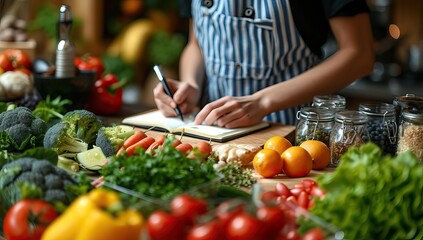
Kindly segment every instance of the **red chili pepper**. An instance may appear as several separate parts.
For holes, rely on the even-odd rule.
[[[96,81],[94,87],[86,104],[85,108],[90,111],[96,114],[101,115],[112,115],[118,113],[122,106],[123,102],[122,103],[123,88],[124,82],[118,80],[117,76],[113,74],[106,74],[104,77]]]

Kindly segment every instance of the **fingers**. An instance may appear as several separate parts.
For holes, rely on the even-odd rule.
[[[176,104],[173,99],[164,92],[163,86],[160,83],[156,85],[157,86],[153,89],[154,99],[155,103],[158,108],[164,115],[164,116],[171,117],[175,117],[176,115],[174,109],[176,106]]]
[[[235,97],[225,97],[215,101],[206,105],[197,115],[195,119],[195,124],[217,125],[221,127],[230,128],[244,127],[258,123],[262,120],[261,116],[258,112],[256,103],[253,101],[247,101],[243,99]]]

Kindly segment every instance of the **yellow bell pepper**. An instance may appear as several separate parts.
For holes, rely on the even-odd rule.
[[[141,238],[141,232],[143,224],[143,217],[137,211],[129,209],[119,212],[114,216],[106,211],[120,203],[119,197],[116,193],[102,189],[94,189],[86,195],[78,197],[68,208],[68,209],[52,223],[48,227],[40,240],[102,240],[114,239],[137,240]]]

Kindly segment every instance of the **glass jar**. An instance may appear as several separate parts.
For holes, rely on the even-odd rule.
[[[345,110],[346,106],[346,98],[340,95],[319,95],[313,97],[313,101],[312,106],[323,107],[328,108],[336,112],[340,111]]]
[[[398,127],[401,124],[402,120],[401,121],[402,116],[402,112],[406,110],[412,111],[416,111],[422,113],[423,113],[423,97],[416,96],[415,94],[406,94],[405,96],[401,96],[397,97],[393,100],[393,105],[395,106],[397,119],[397,123]]]
[[[413,152],[419,160],[423,163],[423,113],[414,111],[404,111],[402,115],[402,122],[399,128],[399,138],[398,142],[397,153],[401,153],[409,150]]]
[[[297,116],[298,122],[296,127],[296,131],[295,144],[298,145],[307,140],[318,140],[324,142],[329,147],[329,141],[330,135],[334,122],[334,113],[331,109],[316,107],[303,107],[298,111]]]
[[[369,135],[369,139],[363,139],[366,141],[370,141],[374,143],[379,146],[384,154],[395,155],[396,151],[397,141],[397,133],[398,127],[397,127],[395,107],[393,104],[381,103],[369,103],[365,104],[360,104],[358,109],[369,117],[366,124],[366,129]]]
[[[368,139],[368,134],[366,130],[367,115],[358,111],[349,110],[346,110],[335,113],[335,122],[330,137],[330,141],[331,161],[328,167],[337,167],[340,162],[340,158],[350,147],[354,146],[358,146],[364,143],[366,138]]]

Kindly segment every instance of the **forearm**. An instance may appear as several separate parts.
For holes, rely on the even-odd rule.
[[[198,89],[202,89],[202,87],[205,77],[205,69],[203,57],[200,48],[196,39],[193,31],[192,22],[190,22],[190,30],[189,41],[182,54],[181,54],[179,70],[180,70],[180,80],[188,83]]]
[[[338,18],[331,21],[331,25],[336,39],[338,43],[339,49],[336,53],[315,67],[289,80],[265,89],[254,94],[259,100],[262,107],[266,114],[279,110],[293,107],[311,101],[314,96],[322,94],[331,94],[336,92],[347,86],[357,79],[369,74],[373,70],[374,57],[373,42],[371,36],[371,31],[368,16],[364,14],[349,18]]]

